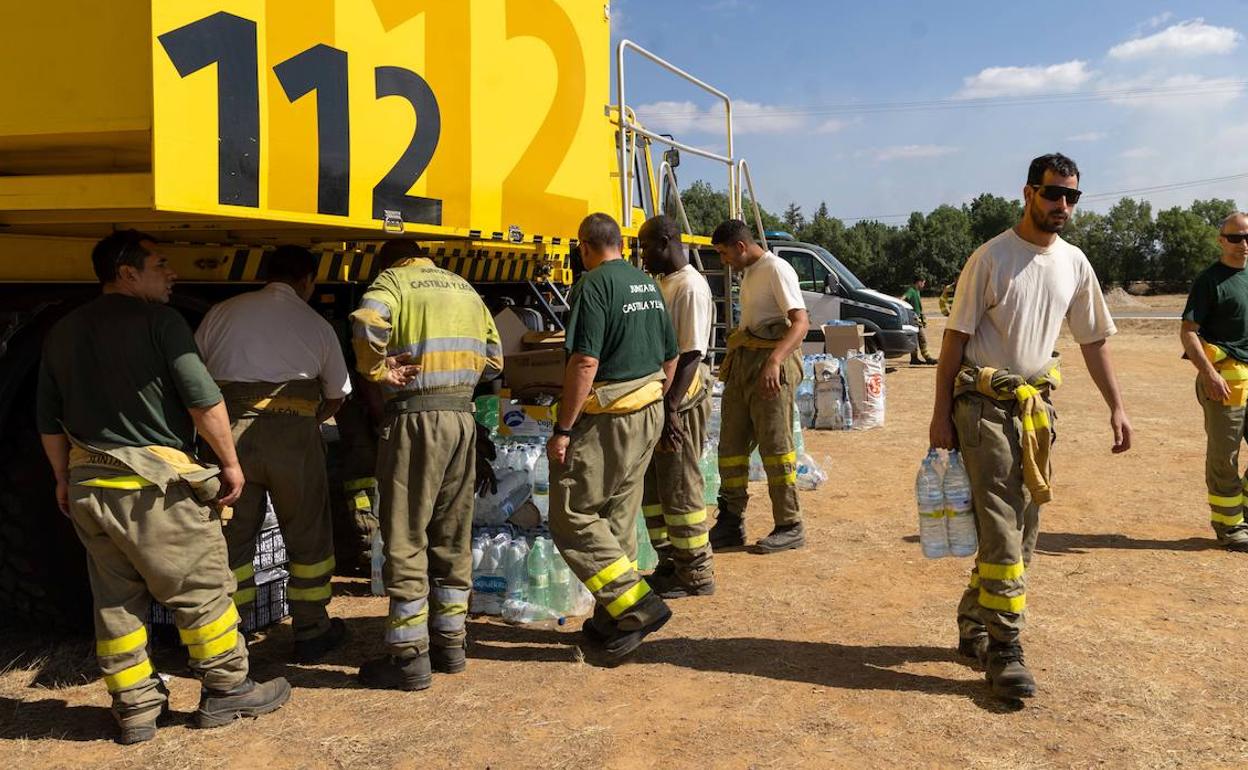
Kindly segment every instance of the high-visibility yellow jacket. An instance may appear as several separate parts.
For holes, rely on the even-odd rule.
[[[478,381],[495,377],[501,372],[503,363],[500,337],[492,318],[479,295],[467,281],[455,274],[437,267],[428,259],[417,258],[402,261],[381,273],[366,292],[359,308],[351,316],[357,369],[374,382],[381,382],[386,372],[386,357],[407,353],[422,369],[414,381],[401,391],[383,383],[382,387],[389,397],[404,393],[423,393],[470,396]]]

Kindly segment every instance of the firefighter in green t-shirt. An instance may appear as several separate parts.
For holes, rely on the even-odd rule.
[[[918,334],[918,345],[916,350],[911,353],[910,365],[935,365],[938,361],[930,355],[924,329],[926,321],[921,302],[921,292],[926,286],[926,278],[918,277],[902,296],[903,300],[907,301],[913,308],[917,316],[919,329]]]

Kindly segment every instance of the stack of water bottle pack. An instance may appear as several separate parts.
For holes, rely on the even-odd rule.
[[[959,557],[973,556],[978,549],[969,478],[958,451],[948,451],[946,460],[939,450],[931,449],[922,462],[916,480],[916,498],[919,518],[920,542],[923,554],[926,558]]]
[[[475,536],[472,547],[473,573],[473,590],[470,611],[474,613],[500,615],[510,623],[526,623],[544,620],[562,621],[568,616],[589,614],[593,608],[594,598],[575,576],[549,537],[539,536],[530,541],[526,536],[501,532],[491,535],[483,532]]]

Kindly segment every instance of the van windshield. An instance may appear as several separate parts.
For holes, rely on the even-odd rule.
[[[825,249],[812,244],[814,249],[827,264],[839,277],[842,282],[849,288],[855,290],[861,290],[865,288],[865,284],[861,281],[844,265],[838,259]]]

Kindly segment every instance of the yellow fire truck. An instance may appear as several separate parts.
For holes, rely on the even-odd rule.
[[[114,229],[135,227],[160,239],[180,278],[173,303],[194,322],[216,301],[255,287],[264,278],[266,251],[277,243],[305,243],[321,254],[316,307],[340,328],[372,274],[372,254],[385,238],[418,238],[441,265],[469,278],[489,301],[528,307],[535,322],[557,326],[566,287],[574,280],[576,226],[591,211],[612,212],[631,234],[645,217],[664,211],[684,220],[673,171],[683,151],[723,165],[733,214],[739,213],[749,168],[733,153],[729,97],[627,40],[611,54],[609,5],[588,0],[65,0],[55,5],[10,2],[5,14],[5,45],[0,48],[0,497],[0,624],[73,618],[89,601],[81,549],[54,504],[52,477],[42,458],[33,422],[34,383],[43,335],[67,311],[97,292],[88,256],[95,240]],[[726,144],[713,150],[684,144],[640,126],[627,102],[627,65],[645,58],[724,103]]]

